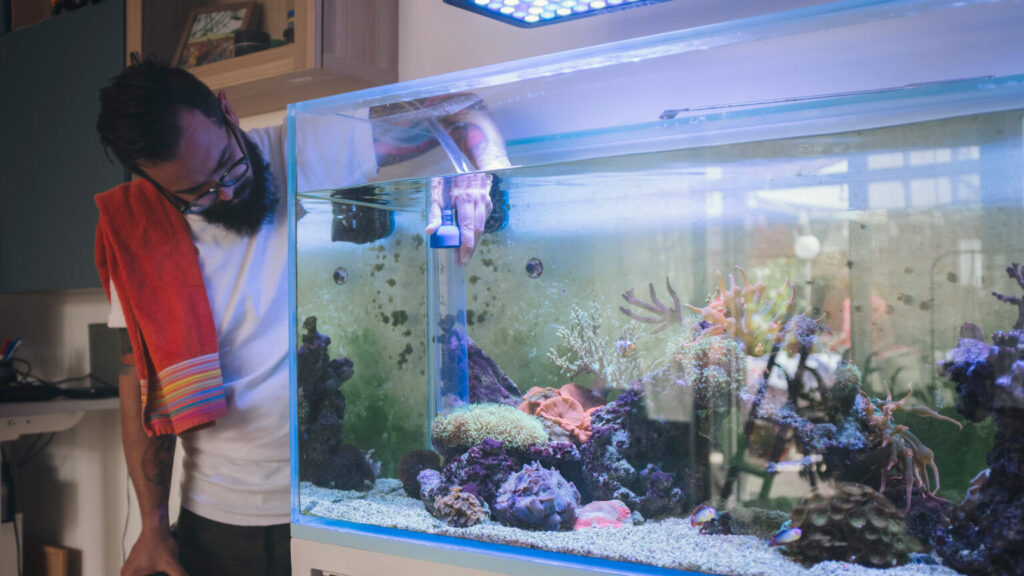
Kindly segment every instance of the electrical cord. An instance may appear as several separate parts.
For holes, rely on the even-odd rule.
[[[90,373],[85,375],[66,378],[54,381],[48,381],[32,374],[32,365],[27,360],[16,358],[11,360],[11,365],[17,379],[13,385],[0,386],[0,400],[17,401],[29,401],[46,400],[60,396],[75,399],[104,398],[115,397],[118,390],[116,386]],[[80,388],[61,386],[67,383],[86,379],[94,381],[99,385]],[[14,367],[14,362],[20,363],[23,367]]]

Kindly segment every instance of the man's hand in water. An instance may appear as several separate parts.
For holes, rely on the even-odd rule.
[[[490,194],[492,176],[484,173],[460,174],[451,178],[449,192],[451,206],[455,209],[461,240],[457,261],[463,265],[468,264],[483,232],[485,223],[492,209]],[[432,178],[430,182],[430,192],[431,196],[426,233],[429,235],[435,232],[441,224],[441,212],[444,205],[444,178]]]

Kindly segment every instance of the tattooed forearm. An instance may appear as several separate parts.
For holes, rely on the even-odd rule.
[[[173,463],[173,459],[176,442],[176,435],[164,435],[155,438],[150,442],[145,451],[142,460],[143,472],[146,479],[155,486],[166,487],[170,485]]]
[[[134,366],[134,350],[127,329],[122,328],[118,331],[120,343],[120,353],[122,368],[125,366]]]

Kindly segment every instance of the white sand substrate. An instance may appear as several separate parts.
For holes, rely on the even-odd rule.
[[[948,568],[932,564],[913,564],[887,569],[875,569],[843,562],[822,562],[808,569],[784,556],[778,549],[769,547],[765,541],[753,536],[701,535],[684,517],[649,521],[637,526],[591,528],[562,532],[531,531],[505,526],[490,519],[470,528],[451,527],[430,515],[419,500],[407,497],[397,479],[381,478],[369,492],[346,491],[321,488],[304,481],[299,487],[302,513],[323,518],[551,551],[651,565],[666,568],[732,576],[831,575],[856,576],[953,576],[959,573]]]

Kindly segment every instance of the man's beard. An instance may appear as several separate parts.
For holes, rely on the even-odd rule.
[[[279,201],[276,185],[273,180],[269,165],[258,148],[244,133],[240,133],[242,141],[246,147],[251,173],[241,182],[234,187],[234,198],[239,198],[237,203],[231,204],[219,201],[199,214],[205,222],[220,226],[240,236],[251,236],[256,234],[264,224],[273,221],[276,207]]]

